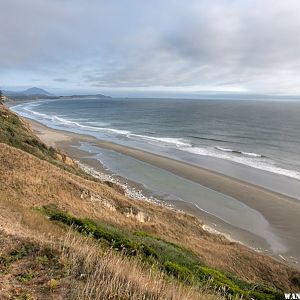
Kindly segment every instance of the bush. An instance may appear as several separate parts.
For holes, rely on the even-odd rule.
[[[29,270],[31,271],[28,271],[24,273],[20,274],[17,276],[17,280],[23,283],[30,281],[36,277],[37,276],[36,272]]]
[[[53,292],[57,289],[59,285],[59,281],[55,279],[52,278],[49,282],[49,288],[51,292]]]
[[[48,150],[49,152],[49,154],[51,157],[55,157],[56,152],[55,147],[54,149],[51,145]]]
[[[215,269],[205,266],[195,254],[189,250],[182,247],[141,231],[131,234],[114,227],[98,223],[89,219],[81,219],[61,211],[52,205],[43,207],[42,211],[50,216],[50,220],[56,221],[72,227],[77,231],[98,240],[103,240],[107,242],[110,247],[127,255],[134,256],[138,254],[148,263],[157,265],[161,270],[183,282],[190,284],[210,286],[224,295],[242,297],[245,299],[265,299],[269,300],[276,299],[283,294],[261,286],[254,286],[240,280],[232,275],[223,273]]]
[[[36,250],[34,245],[31,243],[27,243],[16,249],[11,252],[10,255],[14,261],[18,260],[32,253]]]
[[[43,151],[44,150],[48,150],[47,146],[43,143],[37,139],[36,138],[32,138],[30,139],[26,139],[25,142],[26,143],[34,147],[36,147]]]
[[[163,264],[164,269],[170,274],[179,279],[188,282],[192,282],[193,280],[193,273],[187,268],[183,266],[181,266],[173,262],[168,261]]]

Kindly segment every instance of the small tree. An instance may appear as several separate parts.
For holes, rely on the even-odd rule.
[[[3,104],[3,94],[1,88],[0,91],[0,104]]]

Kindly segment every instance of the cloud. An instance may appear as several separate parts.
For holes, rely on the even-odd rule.
[[[66,78],[56,78],[54,79],[53,80],[53,81],[60,82],[66,82],[70,81]]]
[[[298,32],[300,27],[300,2],[296,0],[246,0],[242,1],[232,0],[189,0],[184,2],[172,0],[160,1],[156,0],[148,1],[129,0],[117,1],[91,0],[88,5],[82,0],[66,1],[52,0],[29,0],[22,2],[15,0],[2,0],[0,4],[0,46],[0,76],[1,81],[8,79],[10,84],[22,82],[26,85],[26,78],[41,78],[41,82],[46,85],[54,81],[62,87],[89,89],[112,88],[159,90],[189,91],[216,90],[248,91],[252,93],[279,93],[300,94],[300,36]]]

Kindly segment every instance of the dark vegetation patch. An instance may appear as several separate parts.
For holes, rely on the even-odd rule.
[[[17,276],[17,280],[24,283],[30,281],[36,277],[37,276],[37,272],[30,270],[25,271],[27,272],[21,273]]]
[[[225,295],[229,297],[241,296],[245,299],[270,300],[275,299],[282,299],[282,293],[260,285],[250,284],[237,278],[230,274],[225,273],[205,265],[193,252],[183,247],[146,233],[141,231],[132,233],[88,219],[79,218],[60,210],[52,205],[45,206],[41,209],[51,220],[70,226],[75,230],[94,239],[104,241],[112,248],[125,254],[131,256],[139,255],[149,264],[158,266],[162,271],[187,284],[202,286],[210,286],[213,290],[217,290]]]
[[[61,292],[57,290],[51,290],[50,281],[55,280],[59,282],[66,277],[66,269],[60,258],[61,256],[59,251],[46,246],[39,245],[35,242],[28,241],[27,239],[12,237],[1,232],[0,233],[0,299],[49,299],[51,294],[55,297],[56,293]],[[62,287],[66,289],[66,285]]]

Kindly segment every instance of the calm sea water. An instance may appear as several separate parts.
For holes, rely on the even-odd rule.
[[[172,99],[102,99],[84,98],[82,99],[67,99],[39,101],[20,104],[13,107],[15,111],[25,116],[39,121],[51,127],[82,133],[89,133],[99,138],[143,149],[197,164],[198,160],[204,157],[214,158],[300,180],[300,102],[295,102],[202,100]]]

